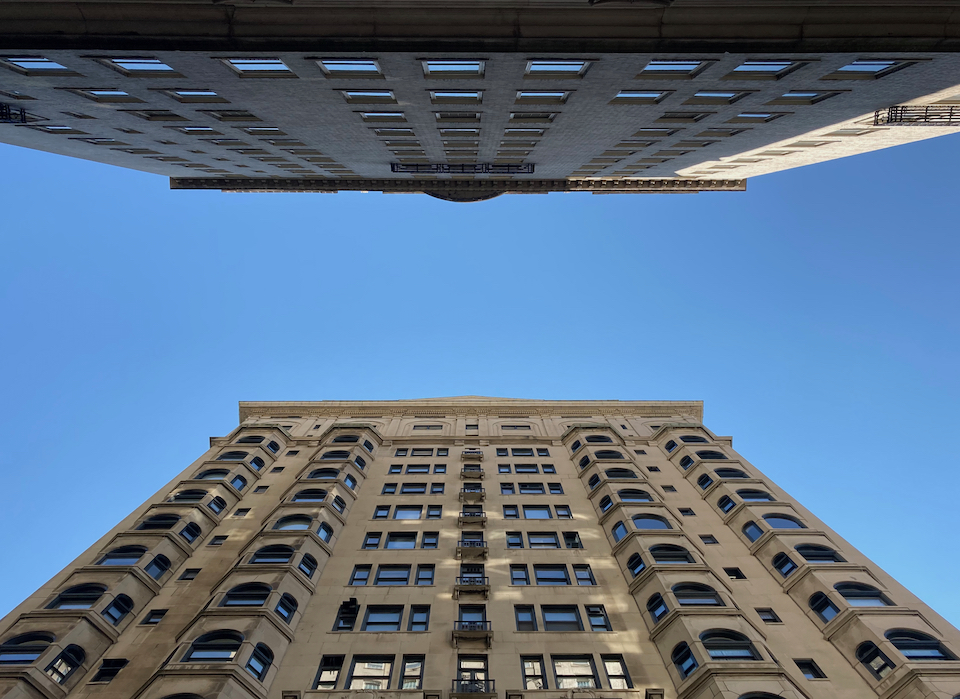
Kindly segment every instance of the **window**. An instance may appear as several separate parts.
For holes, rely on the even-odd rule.
[[[325,500],[327,495],[327,491],[320,489],[306,489],[296,493],[292,499],[293,502],[321,502]]]
[[[289,562],[293,555],[294,551],[292,547],[284,545],[272,545],[260,549],[254,553],[249,562],[252,564],[285,564]]]
[[[553,665],[557,689],[595,689],[600,687],[591,655],[563,656],[555,655],[551,657]]]
[[[239,475],[237,475],[230,481],[230,485],[234,487],[238,491],[242,491],[248,483],[245,478]]]
[[[335,689],[342,669],[344,659],[344,655],[325,655],[322,656],[316,679],[314,685],[314,689],[329,690]]]
[[[660,594],[659,593],[653,595],[648,601],[646,607],[654,622],[657,623],[661,618],[667,614],[669,610]]]
[[[202,635],[194,641],[183,659],[184,662],[224,662],[233,660],[240,648],[244,636],[234,631],[225,630],[223,631],[216,631]]]
[[[589,67],[589,62],[580,60],[528,60],[524,78],[579,78],[583,76]]]
[[[570,579],[565,565],[534,565],[534,574],[537,585],[570,585]]]
[[[716,590],[709,586],[697,583],[682,583],[673,586],[672,591],[678,602],[681,606],[725,606],[722,600]]]
[[[429,627],[430,605],[412,605],[408,625],[408,631],[427,631]]]
[[[667,544],[661,544],[650,547],[650,552],[656,563],[667,564],[681,564],[694,563],[695,561],[693,557],[688,550],[680,546]]]
[[[128,76],[135,77],[160,76],[165,77],[183,77],[170,66],[155,58],[110,58],[100,59],[100,62]]]
[[[877,680],[882,679],[888,675],[895,667],[891,661],[871,642],[865,642],[858,647],[855,654],[857,658]]]
[[[261,681],[264,679],[271,666],[274,657],[272,652],[264,643],[257,644],[248,661],[245,668],[252,676]]]
[[[339,472],[335,469],[327,468],[314,470],[306,477],[309,479],[335,479],[339,476]]]
[[[372,566],[368,565],[356,565],[353,570],[348,584],[352,586],[365,586],[368,582]]]
[[[446,78],[483,78],[485,61],[479,60],[442,59],[444,60],[429,60],[421,61],[425,78],[441,79]]]
[[[653,498],[647,491],[634,489],[617,490],[617,495],[622,502],[652,502]]]
[[[529,547],[532,549],[557,549],[561,547],[556,533],[550,532],[529,532],[528,537]]]
[[[604,496],[599,503],[599,507],[601,512],[605,512],[609,510],[612,506],[612,499],[608,496]]]
[[[665,518],[658,515],[635,515],[632,519],[635,527],[640,530],[669,530],[673,528]]]
[[[614,525],[611,531],[615,542],[618,542],[626,536],[627,532],[626,527],[622,521]]]
[[[508,464],[498,464],[498,473],[507,474],[511,473],[511,466]]]
[[[320,539],[326,543],[330,542],[333,535],[333,530],[329,525],[325,523],[320,523],[318,530],[318,535]]]
[[[344,484],[352,490],[355,490],[357,485],[357,481],[352,475],[348,474],[344,478]]]
[[[69,644],[47,667],[44,672],[52,679],[59,684],[64,684],[69,678],[82,664],[86,658],[85,653],[79,646]]]
[[[724,495],[718,500],[717,505],[722,512],[727,513],[735,507],[735,502],[728,496]]]
[[[828,622],[834,618],[840,611],[833,602],[822,592],[819,592],[810,597],[809,604],[810,608],[818,615],[823,622]]]
[[[519,519],[519,510],[518,506],[514,505],[503,505],[503,517],[506,519]]]
[[[50,59],[38,56],[13,56],[11,57],[5,57],[0,60],[12,69],[26,75],[79,75],[78,73]]]
[[[833,73],[827,75],[820,79],[873,79],[882,77],[911,64],[906,61],[902,61],[878,59],[859,59],[839,68]]]
[[[380,565],[377,571],[374,585],[379,586],[389,586],[408,585],[410,574],[410,565]]]
[[[312,524],[312,518],[304,515],[291,515],[279,519],[273,527],[274,530],[293,531],[310,529]]]
[[[772,514],[766,514],[762,517],[770,527],[776,529],[802,529],[807,528],[800,521],[793,517],[788,515]]]
[[[513,585],[529,585],[530,583],[528,569],[526,565],[518,564],[510,565],[511,583]]]
[[[354,656],[346,684],[346,689],[373,690],[385,690],[390,688],[390,680],[395,656]]]
[[[0,666],[8,665],[29,664],[37,660],[55,639],[54,635],[44,632],[32,632],[14,637],[0,644]]]
[[[845,559],[834,550],[828,547],[811,544],[802,544],[795,547],[796,551],[806,560],[810,562],[821,563],[845,562]]]
[[[827,678],[825,674],[813,660],[807,659],[795,659],[794,661],[798,668],[806,679],[822,679]]]
[[[549,506],[536,506],[524,505],[523,508],[524,519],[551,519],[552,515]]]
[[[442,515],[442,507],[438,505],[427,506],[427,514],[426,519],[441,519]]]
[[[740,633],[728,630],[710,630],[699,636],[712,660],[728,661],[761,660],[759,655],[748,638]]]
[[[208,508],[212,510],[216,514],[220,514],[226,507],[226,502],[223,498],[219,497],[215,497],[207,504]]]
[[[743,533],[749,541],[754,542],[763,535],[763,531],[755,522],[751,521],[744,525],[742,529]]]
[[[428,586],[434,584],[435,570],[435,566],[432,564],[422,564],[417,566],[415,584]]]
[[[354,599],[349,601],[342,602],[339,608],[333,631],[336,632],[353,631],[359,611],[359,606]]]
[[[671,659],[683,680],[686,678],[698,668],[698,664],[689,647],[686,643],[680,643],[672,650]]]
[[[421,541],[421,548],[426,549],[434,549],[438,548],[438,532],[424,532]]]
[[[402,494],[425,494],[427,485],[424,483],[405,483],[401,485],[400,492]]]
[[[521,662],[523,677],[524,689],[533,689],[538,690],[547,688],[546,677],[544,671],[544,667],[543,656],[521,656]]]
[[[513,483],[507,483],[501,482],[500,487],[501,495],[511,495],[515,494],[515,487]]]
[[[593,474],[588,480],[588,485],[591,490],[593,490],[600,486],[601,482],[601,478],[600,478],[599,474]]]
[[[416,540],[417,536],[415,532],[392,532],[387,534],[385,549],[412,549],[416,548]]]
[[[379,78],[383,76],[377,61],[368,59],[323,59],[316,62],[327,78]]]
[[[204,499],[208,492],[204,490],[185,490],[176,493],[172,499],[175,502],[198,502]]]
[[[711,485],[715,482],[713,480],[708,474],[703,474],[697,479],[697,484],[702,490],[706,490]]]
[[[304,554],[297,568],[310,579],[317,568],[317,560],[309,554]]]
[[[364,542],[362,546],[363,549],[377,549],[379,545],[382,534],[379,532],[371,532],[366,535]]]
[[[620,689],[629,689],[633,687],[632,682],[627,671],[624,659],[622,655],[602,655],[601,657],[608,680],[610,688],[615,690]]]
[[[111,550],[100,559],[96,565],[104,565],[111,566],[115,565],[124,566],[128,566],[135,565],[146,552],[146,547],[138,546],[125,546]]]
[[[537,622],[533,605],[514,605],[517,632],[518,631],[537,631]]]
[[[956,660],[955,656],[942,645],[936,638],[924,633],[910,630],[899,629],[886,632],[885,636],[908,660],[921,661]]]
[[[397,520],[404,519],[408,519],[413,520],[421,518],[422,506],[397,506],[394,510],[393,519]]]
[[[565,548],[572,549],[580,549],[584,547],[577,532],[563,532],[563,536]]]
[[[297,77],[280,58],[229,58],[222,61],[236,71],[242,78],[253,77]]]
[[[585,608],[590,626],[592,631],[596,632],[601,631],[611,631],[612,629],[607,615],[603,605],[586,605]]]
[[[674,60],[668,59],[652,60],[645,66],[637,77],[642,78],[691,78],[709,65],[708,61],[689,60],[679,59]]]
[[[145,572],[156,580],[158,580],[166,573],[170,566],[170,562],[168,558],[162,555],[157,555],[145,568]]]
[[[251,465],[254,469],[258,471],[262,470],[266,463],[259,457],[254,457],[251,461]],[[276,443],[271,442],[272,445]]]
[[[543,483],[519,483],[519,490],[520,494],[532,495],[545,493],[545,489]]]
[[[115,626],[132,611],[133,603],[131,599],[126,595],[120,594],[115,598],[111,604],[104,609],[102,616],[108,620],[111,624]]]
[[[166,514],[168,515],[157,515],[150,517],[142,522],[136,529],[139,530],[167,530],[172,528],[181,518],[177,515]]]
[[[400,465],[393,465],[389,467],[388,472],[390,474],[398,474],[402,472],[402,466]]]
[[[773,567],[780,572],[783,577],[787,577],[791,573],[799,567],[785,554],[783,553],[778,553],[773,560]]]
[[[578,608],[576,605],[543,605],[541,606],[545,631],[582,631],[583,627]]]
[[[194,580],[202,569],[185,569],[184,571],[178,579],[178,580],[187,581]]]
[[[703,543],[709,545],[714,545],[719,543],[715,536],[711,535],[699,535]]]
[[[408,465],[406,468],[406,474],[428,474],[430,469],[429,465]]]
[[[537,448],[536,451],[538,457],[548,457],[550,456],[549,449],[547,448]],[[544,471],[545,473],[548,471]]]
[[[432,483],[430,489],[430,494],[444,494],[444,483]]]
[[[248,452],[242,451],[232,451],[219,455],[216,460],[221,461],[242,461],[248,456]]]
[[[690,508],[679,508],[679,513],[683,516],[695,516],[695,512]]]
[[[104,659],[100,667],[90,682],[109,682],[116,677],[123,668],[128,664],[128,660],[124,659]]]
[[[665,450],[669,453],[672,453],[678,446],[677,442],[673,440],[669,440],[664,446]]]
[[[401,627],[401,620],[403,609],[403,605],[368,605],[364,620],[361,629],[362,631],[381,632],[400,631]]]
[[[756,611],[758,615],[763,622],[768,624],[775,623],[782,623],[778,615],[770,608],[757,608]]]
[[[422,689],[422,683],[425,657],[421,655],[404,655],[402,663],[400,681],[400,689]]]
[[[434,474],[446,474],[446,465],[442,464],[438,464],[434,465]]]
[[[512,448],[511,451],[512,456],[517,457],[530,457],[534,456],[534,450],[531,448]]]
[[[849,605],[857,607],[866,607],[893,606],[893,604],[887,596],[879,590],[869,585],[847,582],[849,583],[839,583],[834,586],[837,591],[844,597]]]
[[[263,605],[271,592],[271,587],[265,584],[257,583],[249,583],[234,587],[226,593],[220,604],[221,607],[259,607]]]
[[[496,454],[498,457],[501,456],[508,456],[508,449],[506,448],[496,448]]]
[[[506,532],[506,540],[507,548],[519,549],[523,549],[523,543],[522,534],[519,532]]]
[[[570,507],[566,505],[556,505],[554,508],[556,515],[558,519],[572,519],[573,517],[572,512]]]
[[[627,567],[634,578],[645,569],[645,565],[641,557],[638,553],[634,553],[629,558],[627,562]]]

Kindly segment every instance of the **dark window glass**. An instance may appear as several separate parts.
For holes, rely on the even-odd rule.
[[[761,658],[748,638],[738,632],[727,630],[713,630],[702,633],[699,637],[712,660],[729,661],[760,660]]]
[[[788,576],[797,569],[797,566],[790,557],[783,553],[779,553],[774,556],[772,563],[775,569],[784,577]]]
[[[680,674],[681,678],[686,678],[698,668],[698,664],[689,647],[686,643],[680,643],[674,649],[671,655],[671,659]]]
[[[646,606],[651,616],[655,623],[659,621],[669,611],[661,595],[659,594],[654,594],[648,601]]]

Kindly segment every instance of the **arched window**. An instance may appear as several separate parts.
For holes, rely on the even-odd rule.
[[[99,584],[84,584],[71,587],[60,593],[45,609],[89,609],[97,602],[107,589],[106,586]]]
[[[124,546],[112,550],[107,553],[98,561],[96,565],[105,565],[110,566],[114,565],[125,566],[131,566],[137,563],[147,550],[144,546]]]
[[[613,450],[598,450],[595,454],[595,458],[602,460],[613,460],[624,459],[623,454],[617,451]]]
[[[136,529],[139,530],[167,530],[173,527],[180,519],[180,515],[166,514],[161,514],[150,517],[142,522]]]
[[[658,515],[644,515],[636,515],[632,518],[635,528],[642,530],[668,530],[673,528],[665,518]]]
[[[229,483],[238,491],[242,491],[246,487],[247,483],[246,479],[240,475],[236,475]]]
[[[45,632],[33,632],[16,636],[0,644],[0,667],[7,665],[21,665],[34,663],[56,638],[53,634]]]
[[[684,564],[695,563],[694,559],[688,550],[680,546],[668,544],[661,544],[650,547],[650,552],[655,562],[659,564]]]
[[[745,479],[749,477],[744,471],[732,468],[721,468],[715,469],[714,473],[721,479]]]
[[[223,461],[242,461],[248,456],[248,452],[242,451],[231,451],[223,454],[219,456],[216,460]]]
[[[284,593],[276,606],[275,611],[286,623],[290,623],[298,607],[296,599],[289,594]]]
[[[725,606],[721,598],[715,589],[709,586],[697,583],[682,583],[673,586],[672,591],[679,604],[683,606]]]
[[[736,504],[733,499],[728,496],[724,495],[717,502],[717,506],[722,512],[727,513],[734,508]]]
[[[585,455],[578,461],[580,469],[582,469],[586,467],[590,460],[589,458],[590,457]]]
[[[707,450],[700,451],[695,452],[699,458],[703,460],[727,460],[728,457],[722,453],[717,451]]]
[[[786,554],[781,552],[775,555],[772,561],[774,568],[784,577],[788,576],[797,569],[796,563]]]
[[[165,556],[161,554],[154,557],[152,561],[145,567],[145,572],[157,581],[170,569],[170,560]]]
[[[327,491],[320,489],[305,489],[296,493],[292,499],[293,502],[320,502],[326,499]]]
[[[322,455],[321,460],[345,460],[349,458],[349,451],[341,450],[335,450],[326,452]]]
[[[672,453],[673,451],[677,449],[678,445],[676,441],[670,439],[665,445],[665,449],[668,453]]]
[[[263,606],[272,590],[271,586],[261,583],[249,583],[239,585],[229,590],[225,595],[220,604],[221,607],[258,607]]]
[[[202,635],[193,642],[183,659],[183,662],[226,662],[234,659],[240,648],[244,637],[239,632],[228,630],[219,630]]]
[[[208,504],[208,508],[212,510],[216,514],[220,514],[226,507],[226,502],[222,497],[217,496],[212,499]]]
[[[878,648],[873,642],[863,642],[856,650],[855,654],[858,661],[862,663],[873,676],[877,679],[883,679],[896,667]]]
[[[240,444],[258,444],[262,443],[265,439],[265,437],[256,435],[249,435],[241,438],[235,443]]]
[[[267,449],[272,453],[276,453],[280,450],[280,445],[274,441],[270,441],[267,445]]]
[[[671,659],[678,671],[681,678],[686,678],[698,668],[698,664],[689,646],[685,643],[680,643],[674,649],[671,655]]]
[[[823,622],[828,622],[838,614],[839,610],[833,602],[822,592],[819,592],[810,597],[809,604],[810,608],[820,617]]]
[[[708,443],[707,439],[701,436],[697,435],[683,435],[679,438],[685,443]]]
[[[344,478],[344,482],[346,486],[350,488],[351,490],[355,490],[357,485],[357,481],[351,474],[346,474]]]
[[[605,512],[611,508],[613,503],[612,504],[612,499],[608,496],[604,496],[599,502],[599,507],[601,512]]]
[[[737,699],[782,699],[782,698],[772,694],[765,692],[751,692],[747,694],[742,695]]]
[[[252,676],[261,681],[264,679],[273,661],[274,656],[272,651],[264,644],[261,643],[256,645],[245,667]]]
[[[264,460],[259,457],[255,457],[251,460],[250,464],[256,471],[260,471],[264,468],[265,464]]]
[[[115,626],[133,610],[133,603],[131,598],[123,594],[119,594],[110,605],[105,608],[102,614],[111,624]]]
[[[210,470],[207,470],[200,473],[196,476],[196,479],[203,480],[223,480],[229,475],[229,471],[221,469],[214,469]]]
[[[313,471],[308,475],[307,479],[336,479],[339,475],[339,471],[327,468],[325,469],[318,469]]]
[[[694,464],[694,460],[689,456],[685,456],[681,458],[679,464],[683,470],[687,470]]]
[[[655,623],[668,613],[668,609],[661,595],[658,593],[651,596],[647,603],[646,607]]]
[[[44,672],[52,679],[59,684],[64,684],[75,671],[82,665],[85,660],[85,653],[82,648],[76,645],[68,645],[47,667]]]
[[[588,487],[592,490],[599,486],[601,482],[601,478],[600,478],[599,474],[593,474],[588,480]]]
[[[845,562],[845,560],[838,552],[831,548],[825,546],[810,544],[800,544],[795,547],[798,553],[806,560],[812,562],[822,563]]]
[[[910,630],[898,629],[886,632],[885,636],[908,660],[919,661],[956,660],[955,656],[943,646],[941,642],[932,636],[921,632]]]
[[[359,435],[351,435],[339,435],[335,437],[332,441],[332,443],[355,443],[359,441]]]
[[[340,496],[335,496],[332,503],[334,509],[338,512],[342,514],[345,509],[346,503]]]
[[[776,529],[804,529],[807,527],[798,520],[792,516],[779,514],[766,514],[762,517],[770,527]]]
[[[361,456],[356,456],[354,460],[355,465],[361,470],[365,470],[366,462]]]
[[[605,475],[610,479],[636,479],[637,477],[636,473],[628,469],[621,468],[605,469]]]
[[[584,438],[587,443],[612,443],[613,441],[609,436],[603,435],[589,435]]]
[[[294,551],[292,547],[285,545],[271,545],[260,549],[254,553],[250,560],[250,564],[285,564],[289,562],[293,555]]]
[[[701,633],[700,638],[711,659],[724,661],[761,660],[760,656],[749,639],[744,635],[738,632],[722,629],[717,629]]]
[[[622,521],[615,523],[611,531],[611,532],[615,542],[617,542],[624,538],[627,533],[626,527]]]
[[[753,489],[741,489],[736,492],[744,502],[751,502],[774,501],[775,499],[773,496],[765,491]]]
[[[321,539],[328,544],[331,540],[333,535],[333,529],[326,523],[321,523],[318,529],[318,534]]]
[[[309,578],[311,578],[317,568],[317,562],[315,558],[309,554],[304,554],[301,559],[297,568]]]
[[[369,440],[365,440],[362,445],[367,451],[371,453],[374,449],[373,445]]]
[[[834,588],[847,600],[845,601],[852,606],[859,607],[868,607],[893,606],[893,603],[886,595],[876,588],[865,584],[849,582],[835,584]]]
[[[578,440],[577,440],[572,443],[570,448],[572,452],[576,452],[582,445],[582,443]]]
[[[633,553],[629,558],[627,562],[627,566],[633,577],[635,577],[646,568],[641,556],[637,553]]]
[[[703,474],[697,479],[697,484],[702,490],[706,490],[709,486],[713,484],[713,479],[707,474]]]
[[[311,517],[303,515],[291,515],[279,519],[272,528],[275,530],[284,530],[289,531],[310,529],[313,521]]]
[[[201,528],[195,523],[188,523],[180,532],[180,534],[187,542],[192,543],[202,534]]]
[[[653,498],[647,491],[635,489],[623,489],[616,492],[621,502],[652,502]]]
[[[195,489],[187,490],[177,492],[171,500],[175,502],[198,502],[207,496],[207,491]]]
[[[742,527],[742,531],[749,541],[754,542],[763,534],[763,531],[755,522],[751,521],[746,524]]]

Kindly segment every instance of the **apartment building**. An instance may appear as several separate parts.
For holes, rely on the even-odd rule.
[[[504,193],[741,191],[752,177],[960,131],[960,0],[873,2],[866,0],[757,2],[742,0],[623,2],[481,0],[468,8],[453,2],[338,2],[331,0],[256,3],[132,0],[125,2],[0,2],[0,142],[166,175],[172,187],[249,191],[344,191],[423,192],[454,201],[475,201]]]
[[[954,699],[960,695],[960,633],[833,531],[702,423],[700,401],[547,401],[462,397],[403,401],[241,402],[239,425],[200,457],[0,622],[0,695],[6,698],[199,699],[573,699],[864,699]]]

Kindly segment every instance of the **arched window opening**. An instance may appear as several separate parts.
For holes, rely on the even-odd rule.
[[[754,542],[763,534],[763,531],[755,522],[751,521],[746,524],[742,527],[742,531],[749,541]]]
[[[204,499],[208,493],[204,490],[192,489],[190,490],[186,490],[176,493],[172,499],[173,502],[198,502]]]
[[[653,595],[648,601],[646,607],[655,623],[668,613],[668,609],[661,595],[659,593]]]
[[[786,554],[781,552],[775,555],[772,561],[774,567],[783,577],[787,577],[798,568],[795,562]]]
[[[288,563],[294,554],[294,548],[284,545],[271,545],[260,549],[254,553],[250,560],[250,564],[284,564]]]
[[[222,497],[217,496],[212,499],[208,504],[208,508],[216,514],[220,514],[226,507],[226,502]]]
[[[288,624],[290,623],[298,607],[298,604],[295,598],[289,594],[284,593],[278,603],[274,611]]]
[[[339,475],[339,470],[326,468],[328,469],[318,469],[313,471],[308,475],[307,479],[336,479]]]
[[[240,649],[244,636],[236,631],[222,630],[208,633],[197,638],[192,644],[184,657],[182,662],[227,662],[233,660]]]
[[[590,461],[589,456],[583,456],[578,463],[579,463],[580,470],[581,469],[585,468],[589,462]]]
[[[349,458],[349,451],[341,450],[335,450],[326,452],[322,455],[321,460],[345,460]]]
[[[696,453],[699,458],[703,460],[727,460],[727,456],[720,452],[711,450],[703,450],[701,451],[697,451]]]
[[[601,512],[605,512],[609,510],[612,506],[613,502],[610,496],[604,496],[599,502],[599,507]]]
[[[333,530],[326,522],[321,523],[318,529],[318,534],[321,539],[328,544],[331,540],[333,535]]]
[[[37,660],[55,639],[53,634],[46,632],[33,632],[16,636],[0,644],[0,667],[7,665],[23,665],[30,664]]]
[[[633,577],[635,577],[646,568],[641,556],[637,553],[633,553],[629,558],[627,562],[627,566]]]
[[[741,489],[736,492],[744,502],[752,502],[775,501],[775,498],[770,494],[765,491],[753,489]]]
[[[610,479],[636,479],[637,477],[636,473],[628,469],[621,468],[605,469],[605,475]]]
[[[625,489],[617,491],[618,498],[623,502],[652,502],[653,498],[647,491],[635,489]]]
[[[259,681],[263,680],[268,672],[273,661],[273,652],[264,644],[261,643],[256,645],[245,667],[248,672]]]
[[[114,599],[112,603],[105,608],[102,614],[111,624],[115,626],[133,610],[133,603],[130,597],[121,593]]]
[[[736,503],[728,496],[724,495],[719,499],[717,503],[718,507],[722,512],[727,513],[734,508]]]
[[[622,521],[618,522],[612,527],[611,532],[615,542],[618,542],[626,536],[627,532],[626,527]]]
[[[366,465],[366,461],[361,456],[357,456],[353,459],[355,464],[360,470],[364,470]]]
[[[798,553],[806,560],[810,562],[822,563],[845,562],[845,560],[838,552],[831,548],[825,546],[810,544],[802,544],[795,547]]]
[[[620,460],[624,459],[623,454],[617,451],[613,450],[599,450],[595,452],[595,458],[602,460]]]
[[[167,530],[172,528],[180,519],[180,515],[166,514],[151,516],[142,522],[136,529],[139,530]]]
[[[263,459],[259,457],[254,457],[250,463],[253,468],[257,471],[261,471],[264,467],[265,463]]]
[[[262,443],[265,439],[265,437],[256,435],[249,435],[241,438],[235,443],[240,444],[258,444]]]
[[[293,502],[320,502],[326,499],[327,491],[320,489],[305,489],[296,493],[292,499]]]
[[[682,469],[687,470],[694,464],[694,460],[689,456],[683,456],[680,461],[679,464]]]
[[[671,525],[665,518],[658,515],[645,515],[636,515],[632,518],[635,528],[642,530],[666,530],[673,529]]]
[[[359,441],[359,435],[351,435],[339,435],[335,437],[332,441],[332,443],[355,443]]]
[[[59,684],[64,684],[75,671],[82,665],[85,660],[85,653],[82,648],[76,645],[68,645],[47,667],[44,672],[52,679]]]
[[[106,586],[99,584],[84,584],[71,587],[58,594],[58,595],[45,609],[89,609],[95,604],[106,591]]]
[[[248,452],[242,451],[231,451],[223,454],[219,456],[216,460],[221,461],[242,461],[248,456]]]
[[[309,530],[313,521],[311,517],[303,515],[291,515],[279,519],[272,528],[275,530],[293,531],[300,530]]]
[[[703,474],[697,479],[697,484],[702,490],[706,490],[709,486],[713,484],[713,480],[708,474]]]
[[[879,649],[873,642],[864,642],[857,648],[855,653],[857,660],[863,664],[867,669],[876,679],[881,680],[887,676],[896,667]]]
[[[698,668],[698,664],[689,646],[685,643],[680,643],[674,649],[671,655],[671,659],[679,673],[681,678],[685,679],[690,675]]]
[[[576,452],[582,445],[582,443],[578,440],[577,440],[572,443],[570,448],[572,452]]]
[[[720,468],[713,471],[720,479],[745,479],[749,477],[744,471],[732,468]]]
[[[246,487],[247,483],[246,479],[240,475],[236,475],[229,483],[238,491],[242,491]]]
[[[180,534],[187,542],[192,543],[199,537],[201,536],[202,532],[201,528],[195,523],[188,523],[180,532]]]
[[[678,448],[677,442],[673,440],[669,440],[665,445],[664,444],[666,452],[671,453]]]
[[[850,606],[861,607],[870,607],[893,606],[893,603],[886,595],[876,588],[865,584],[849,582],[835,584],[834,587],[845,599]]]
[[[351,474],[346,474],[344,478],[344,482],[346,486],[350,488],[351,490],[355,490],[357,485],[357,481]]]
[[[661,544],[650,547],[650,552],[655,562],[659,564],[687,564],[694,563],[695,560],[688,550],[680,546],[668,544]]]
[[[613,440],[609,436],[603,435],[589,435],[584,438],[587,443],[613,443]]]
[[[908,660],[919,661],[956,660],[955,656],[943,646],[939,640],[925,633],[909,630],[900,629],[888,631],[885,636]]]
[[[683,606],[725,606],[718,592],[713,588],[706,585],[695,583],[682,583],[673,586],[672,591],[679,604]]]
[[[267,445],[267,449],[272,453],[277,453],[280,449],[280,445],[274,441],[270,441]]]
[[[345,509],[346,503],[340,496],[336,496],[332,503],[334,509],[338,512],[342,514]]]
[[[365,440],[362,445],[368,452],[372,453],[373,449],[374,451],[374,446],[369,440]]]
[[[776,529],[806,529],[805,525],[795,518],[788,515],[776,514],[764,514],[763,517],[769,527]]]
[[[130,566],[135,565],[146,552],[146,547],[140,546],[124,546],[112,550],[108,552],[98,561],[96,565],[116,566]]]
[[[760,660],[760,656],[749,639],[744,635],[738,632],[722,629],[708,631],[701,634],[700,638],[711,659],[725,661]]]
[[[828,622],[834,618],[840,612],[837,607],[823,592],[819,592],[810,597],[809,604],[810,608],[818,615],[823,622]]]
[[[317,562],[315,558],[309,554],[304,554],[301,559],[298,565],[298,569],[302,572],[310,579],[317,569]]]
[[[239,585],[229,590],[225,595],[220,605],[222,607],[258,607],[263,606],[272,590],[271,586],[261,583],[249,583]]]
[[[146,573],[156,580],[158,580],[170,569],[170,561],[165,555],[156,555],[153,559],[145,568]]]
[[[601,482],[601,477],[597,474],[593,474],[588,480],[588,487],[592,490],[599,486]]]
[[[707,439],[701,436],[697,435],[682,435],[680,438],[682,442],[687,443],[708,443]]]
[[[197,475],[195,479],[202,480],[223,480],[229,475],[229,471],[221,469],[213,469],[204,471]]]

